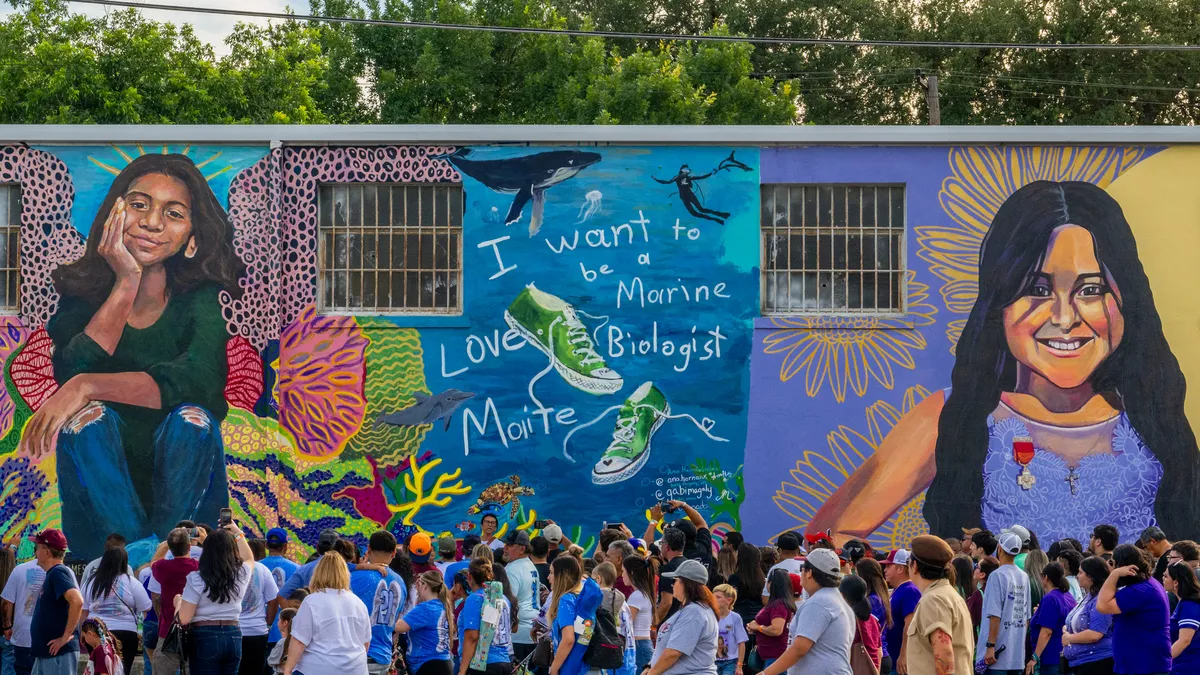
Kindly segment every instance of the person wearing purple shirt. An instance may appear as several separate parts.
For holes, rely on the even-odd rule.
[[[1195,639],[1196,632],[1200,630],[1200,585],[1193,571],[1186,563],[1176,562],[1167,566],[1163,576],[1164,589],[1173,593],[1180,599],[1171,616],[1170,635],[1172,642],[1172,675],[1194,675],[1200,672],[1200,640]]]
[[[1098,557],[1090,557],[1082,560],[1077,578],[1085,597],[1067,617],[1062,636],[1063,656],[1071,670],[1078,675],[1092,675],[1109,674],[1113,672],[1112,646],[1112,633],[1113,617],[1096,610],[1097,594],[1111,572],[1107,562]]]
[[[902,549],[898,549],[891,552],[883,563],[886,582],[894,588],[890,601],[893,625],[886,630],[885,639],[887,653],[893,661],[892,672],[897,673],[901,663],[905,662],[904,643],[907,626],[921,598],[920,590],[909,579],[908,569],[909,551]]]
[[[1058,562],[1051,562],[1043,570],[1041,582],[1045,593],[1032,620],[1034,647],[1027,666],[1040,664],[1040,675],[1058,675],[1059,671],[1063,629],[1067,616],[1076,604],[1070,593],[1070,587],[1066,577],[1065,569]]]
[[[1114,672],[1120,675],[1156,675],[1169,673],[1172,667],[1169,605],[1165,589],[1151,577],[1149,568],[1136,546],[1122,543],[1112,552],[1114,568],[1098,594],[1096,607],[1102,613],[1114,615],[1113,640]]]

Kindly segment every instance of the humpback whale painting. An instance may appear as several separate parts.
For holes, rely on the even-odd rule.
[[[520,220],[526,203],[533,201],[533,208],[529,228],[530,236],[536,234],[540,228],[544,211],[546,190],[573,177],[585,168],[599,162],[602,156],[597,153],[575,150],[558,150],[511,158],[490,160],[471,160],[471,150],[464,148],[444,157],[460,171],[497,192],[504,193],[516,193],[505,219],[505,224],[510,225]]]

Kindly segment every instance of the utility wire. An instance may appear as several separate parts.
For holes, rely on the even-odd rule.
[[[228,16],[380,26],[414,29],[428,29],[596,38],[738,43],[808,46],[877,47],[898,47],[952,49],[1000,49],[1050,51],[1124,51],[1185,52],[1200,51],[1200,45],[1176,44],[1058,43],[1013,43],[850,39],[704,35],[661,33],[644,33],[527,27],[515,27],[322,16],[234,9],[211,8],[136,2],[125,0],[68,0],[77,3],[177,12],[210,14]]]

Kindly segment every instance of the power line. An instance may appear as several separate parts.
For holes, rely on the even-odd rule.
[[[68,0],[77,3],[177,12],[209,14],[240,17],[308,21],[415,29],[427,29],[594,38],[739,43],[805,46],[890,47],[957,49],[1000,49],[1050,51],[1124,51],[1185,52],[1200,51],[1200,45],[1174,44],[1141,44],[1133,45],[1109,43],[1015,43],[805,38],[779,38],[755,36],[736,36],[625,32],[497,26],[339,17],[214,8],[134,2],[127,0]]]

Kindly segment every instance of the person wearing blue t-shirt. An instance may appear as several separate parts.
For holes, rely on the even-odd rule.
[[[473,559],[468,569],[467,576],[470,593],[464,601],[458,618],[459,658],[459,675],[510,675],[512,669],[511,638],[511,607],[502,594],[495,605],[486,602],[487,585],[494,580],[491,563],[481,559]],[[486,643],[485,669],[472,669],[471,664],[481,643]]]
[[[897,549],[890,552],[886,559],[882,562],[886,582],[894,589],[890,601],[893,624],[891,628],[886,629],[885,636],[886,652],[892,657],[893,663],[892,672],[897,674],[900,664],[906,664],[906,640],[907,628],[921,598],[920,590],[909,579],[908,564],[911,555],[906,549]]]
[[[1124,543],[1112,551],[1114,568],[1099,592],[1096,607],[1102,613],[1114,615],[1112,644],[1115,672],[1125,675],[1153,675],[1170,672],[1172,668],[1169,603],[1164,588],[1151,577],[1151,571],[1138,548]]]
[[[58,529],[48,529],[29,539],[35,544],[35,557],[39,567],[47,573],[34,609],[30,626],[31,638],[31,653],[34,659],[33,672],[40,675],[75,675],[78,663],[79,645],[75,632],[82,613],[83,598],[78,588],[74,574],[63,562],[68,540]]]
[[[396,632],[408,634],[407,661],[411,675],[452,675],[450,647],[453,613],[445,580],[440,572],[428,571],[421,574],[414,583],[418,603],[396,623]]]
[[[1076,605],[1068,582],[1065,568],[1059,562],[1050,562],[1043,570],[1041,579],[1044,592],[1042,599],[1030,623],[1033,643],[1033,651],[1027,662],[1026,670],[1031,673],[1036,666],[1042,675],[1059,675],[1063,630],[1067,618]]]
[[[1200,673],[1200,640],[1196,639],[1196,634],[1200,629],[1200,585],[1193,570],[1184,562],[1176,562],[1168,566],[1163,576],[1163,583],[1166,591],[1173,593],[1180,599],[1171,617],[1170,632],[1172,643],[1172,675],[1180,675]]]
[[[467,535],[462,542],[462,547],[463,559],[457,562],[452,563],[446,566],[444,570],[444,579],[447,586],[453,586],[455,575],[460,571],[465,571],[469,566],[473,550],[481,541],[479,535]]]
[[[403,579],[387,566],[396,555],[397,542],[393,534],[386,531],[377,531],[370,537],[367,552],[368,564],[382,567],[387,571],[382,574],[372,569],[355,570],[351,573],[350,590],[366,605],[371,621],[371,640],[367,654],[369,675],[381,675],[392,665],[394,627],[399,616],[400,610],[406,605],[407,591]]]
[[[282,589],[299,567],[299,565],[286,557],[288,545],[288,532],[281,528],[272,528],[267,532],[266,542],[269,555],[260,562],[271,572],[277,587]],[[282,637],[278,627],[278,613],[274,619],[268,637],[268,653]]]

